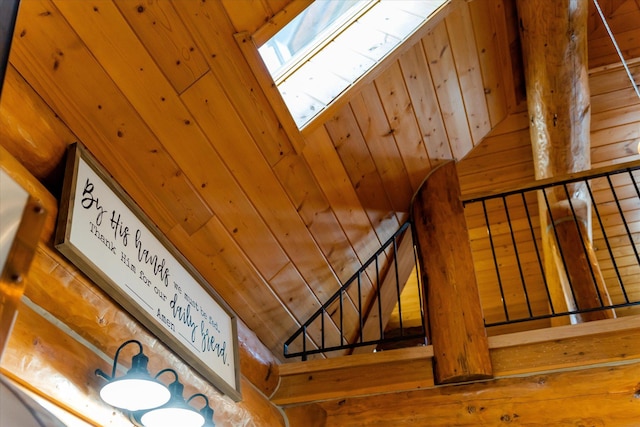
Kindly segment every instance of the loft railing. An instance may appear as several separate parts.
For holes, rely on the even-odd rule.
[[[403,323],[403,305],[401,295],[407,281],[406,270],[417,275],[415,255],[412,239],[410,223],[406,222],[401,227],[350,279],[284,343],[284,357],[301,357],[305,361],[309,355],[335,351],[347,351],[370,346],[374,348],[382,344],[406,340],[424,339],[425,334],[420,293],[422,288],[418,276],[414,282],[420,305],[421,321],[418,327],[407,328]],[[385,334],[385,326],[390,315],[388,306],[396,307],[399,326],[392,334]],[[345,324],[345,307],[354,306],[358,325],[354,331]],[[399,259],[399,253],[409,253],[413,260],[408,266]],[[338,329],[337,340],[328,332],[334,326]],[[297,346],[298,351],[291,351],[292,344]],[[319,331],[314,334],[310,330]]]
[[[494,327],[523,322],[539,321],[541,327],[552,318],[613,310],[619,315],[640,304],[640,189],[640,164],[636,163],[622,167],[578,174],[571,178],[532,186],[500,194],[463,200],[485,320],[485,327]],[[548,232],[557,243],[556,254],[560,268],[559,280],[566,287],[562,296],[555,293],[549,268],[545,262],[540,216],[540,204],[548,217]],[[595,254],[595,260],[584,261],[588,268],[589,283],[572,283],[571,275],[564,273],[570,256],[589,260],[590,253]],[[569,221],[573,232],[580,236],[582,244],[566,247],[558,237],[558,225],[559,221]],[[582,227],[575,213],[579,208],[575,198],[569,197],[576,192],[582,193],[582,198],[589,207],[591,226],[587,231]],[[552,203],[553,192],[565,198],[571,217],[567,219],[554,218]],[[581,290],[590,287],[597,299],[586,304],[575,295],[578,284]],[[603,282],[605,287],[598,286],[598,281]]]
[[[548,327],[550,319],[610,310],[622,315],[640,305],[640,163],[636,162],[616,168],[577,174],[568,179],[542,183],[499,194],[467,198],[463,201],[486,328],[528,323],[532,329]],[[401,295],[405,282],[399,273],[403,260],[398,255],[402,245],[411,247],[412,267],[417,266],[410,224],[408,221],[315,313],[284,344],[284,357],[307,357],[314,354],[340,351],[347,353],[364,346],[371,351],[386,343],[422,340],[426,344],[419,269],[413,268],[418,288],[422,326],[418,328],[404,328]],[[602,290],[597,289],[598,303],[585,307],[574,301],[567,307],[559,303],[550,284],[549,272],[544,260],[540,212],[552,212],[550,201],[551,192],[565,194],[577,232],[582,233],[571,196],[578,185],[590,208],[591,228],[582,240],[587,243],[578,248],[563,248],[560,240],[557,248],[558,264],[566,266],[568,256],[586,256],[592,248],[598,261],[589,265],[594,288],[598,278],[603,277],[607,298],[603,297]],[[399,333],[390,334],[385,328],[390,309],[395,305],[399,314]],[[356,307],[357,325],[347,325],[345,311],[347,305]],[[562,279],[566,287],[565,294],[574,295],[575,284],[566,274]],[[550,214],[549,231],[557,237],[554,217]],[[338,328],[338,339],[330,338],[327,329]],[[364,291],[366,281],[370,290]]]

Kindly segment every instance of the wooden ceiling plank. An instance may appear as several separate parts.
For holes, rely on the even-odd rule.
[[[382,184],[380,191],[384,191],[389,199],[392,207],[402,223],[401,214],[408,212],[409,204],[413,193],[402,156],[398,149],[394,126],[398,124],[391,125],[386,116],[379,96],[374,85],[366,85],[358,95],[354,96],[350,103],[354,115],[365,140],[372,159],[380,173]]]
[[[617,109],[636,105],[636,108],[640,104],[634,90],[629,85],[629,88],[607,93],[595,95],[591,96],[591,104],[593,113],[595,114],[614,109]]]
[[[193,184],[192,197],[209,199],[208,189],[203,186],[208,177],[202,171],[207,169],[211,148],[201,130],[194,125],[194,120],[181,102],[171,85],[130,27],[113,2],[109,0],[97,0],[91,3],[62,0],[54,0],[55,4],[92,53],[159,140],[165,149],[179,165],[183,173]],[[182,225],[191,233],[201,226],[212,214],[204,200],[200,200],[200,210],[195,210],[197,203],[193,205],[194,214],[200,213],[200,222],[191,225],[187,222]],[[182,149],[182,145],[173,141],[189,141],[189,150]],[[111,60],[115,54],[118,60]]]
[[[516,162],[504,167],[495,167],[494,169],[473,175],[466,175],[460,176],[460,183],[463,190],[463,195],[478,193],[482,191],[492,191],[496,189],[504,189],[513,188],[515,185],[529,183],[534,180],[534,171],[532,163],[522,158],[520,162]]]
[[[11,61],[16,68],[90,150],[125,189],[160,228],[166,231],[178,223],[188,227],[197,226],[211,215],[198,198],[187,179],[144,124],[136,112],[121,94],[113,82],[78,38],[51,2],[29,1],[21,9],[16,33],[23,35],[14,38]],[[193,207],[187,217],[182,207],[185,203]],[[140,164],[153,165],[148,168],[139,168]],[[51,39],[50,34],[56,34],[56,40]]]
[[[233,178],[250,199],[256,211],[274,235],[278,236],[278,241],[287,257],[291,260],[316,296],[321,301],[327,300],[337,288],[337,281],[334,274],[296,209],[259,149],[244,126],[242,121],[226,98],[222,87],[213,75],[207,74],[181,96],[206,134],[210,136],[218,154],[234,174]],[[272,263],[272,255],[269,251],[255,254]],[[225,199],[219,198],[211,202],[215,210],[217,205],[226,203]],[[231,182],[226,184],[219,178],[213,180],[217,185],[232,186]],[[239,212],[245,212],[243,207]],[[237,216],[237,210],[233,215]]]
[[[477,54],[479,58],[479,63],[482,74],[483,83],[490,121],[490,125],[492,129],[499,123],[507,117],[507,107],[504,79],[512,77],[510,73],[504,73],[500,66],[500,53],[497,42],[495,17],[485,2],[477,1],[467,2],[475,37]]]
[[[292,309],[301,324],[310,318],[312,314],[316,312],[324,301],[319,301],[318,299],[308,287],[299,285],[305,281],[292,263],[287,263],[269,282],[281,300],[286,302]],[[296,304],[295,302],[304,302],[304,304]]]
[[[616,50],[611,41],[610,37],[602,37],[589,40],[588,46],[589,68],[593,68],[620,63],[620,58]],[[640,29],[636,28],[631,30],[617,33],[614,34],[615,39],[626,61],[630,61],[640,57]]]
[[[128,0],[114,0],[116,5],[127,21],[173,86],[174,90],[179,93],[183,91],[210,69],[202,53],[178,16],[170,2],[166,0],[141,3]]]
[[[478,145],[491,129],[491,124],[484,85],[482,79],[482,72],[479,60],[470,12],[468,7],[459,7],[450,13],[445,20],[452,53],[464,102],[464,106],[468,119],[473,145]]]
[[[321,188],[306,163],[303,157],[299,155],[289,155],[276,164],[273,169],[298,212],[341,283],[346,282],[361,265],[356,254]]]
[[[266,21],[272,17],[273,13],[264,0],[245,0],[241,1],[233,0],[222,0],[224,8],[236,32],[246,31],[252,33],[262,26]],[[285,5],[276,5],[275,11],[282,9]]]
[[[624,67],[620,66],[599,70],[595,72],[591,72],[589,76],[589,84],[591,95],[598,95],[619,90],[627,89],[632,87],[629,77]],[[640,62],[628,63],[629,70],[634,77],[635,82],[640,79]]]
[[[636,123],[628,123],[622,125],[603,129],[595,132],[591,132],[591,144],[592,152],[595,147],[600,147],[617,143],[623,141],[640,139],[640,126]],[[638,155],[637,150],[634,154]],[[629,159],[628,161],[635,160],[633,159]]]
[[[487,137],[487,138],[495,136],[503,135],[503,134],[525,130],[528,132],[529,120],[528,116],[528,112],[520,112],[509,115],[496,126],[495,126]]]
[[[205,187],[210,188],[214,188],[215,186],[207,187],[208,180],[211,179],[216,182],[216,186],[227,188],[227,191],[232,191],[234,186],[233,179],[224,176],[220,176],[220,174],[224,174],[225,169],[218,159],[218,165],[211,165],[217,158],[216,154],[211,149],[208,143],[197,127],[187,127],[187,129],[195,129],[191,132],[185,131],[185,128],[181,129],[180,132],[188,135],[182,135],[182,137],[190,141],[191,146],[191,150],[183,150],[179,149],[179,146],[175,146],[177,150],[172,150],[174,157],[181,161],[190,163],[192,165],[198,163],[198,158],[201,161],[206,159],[208,163],[207,167],[211,169],[204,167],[188,170],[188,174],[193,177],[194,181],[197,180],[205,184],[201,186],[203,193],[214,194],[208,191]],[[171,116],[167,116],[164,120],[161,116],[159,121],[155,123],[161,123],[165,126],[162,132],[156,126],[154,128],[157,134],[166,135],[167,140],[176,138],[179,135],[173,135],[169,132],[175,132],[174,127],[169,121],[173,117],[188,117],[184,120],[184,124],[188,125],[191,123],[192,119],[186,110],[180,111],[181,108],[183,108],[179,100],[175,99],[171,103],[174,109],[178,109],[178,112],[172,111]],[[276,197],[279,194],[283,194],[277,183],[278,182],[272,182],[271,190],[264,188],[258,188],[259,193],[249,195],[255,198],[254,203],[257,203],[256,207],[260,208],[260,197],[264,198],[268,194],[270,202],[275,197],[277,202],[288,202],[285,196],[280,198]],[[307,277],[313,289],[313,284],[323,284],[329,281],[323,280],[323,276],[319,274],[318,265],[322,265],[325,260],[320,257],[320,262],[307,267],[306,271],[310,272]],[[251,164],[252,170],[251,172],[255,172],[264,161],[261,154],[258,150],[257,153],[250,153],[247,159],[252,159],[255,160],[244,164]],[[154,107],[153,103],[146,103],[144,99],[137,99],[133,102],[139,107],[139,110],[147,111],[149,119],[155,119],[158,117],[151,117],[152,108]],[[300,223],[304,232],[308,232],[301,222],[296,212],[292,209],[294,216],[293,221],[285,221],[287,227]],[[269,180],[272,176],[268,165],[266,165],[265,173],[260,175],[265,179],[269,185]],[[214,209],[222,203],[221,200],[225,200],[228,198],[216,197],[211,196],[206,199],[218,201],[218,204],[213,203]],[[161,88],[163,87],[161,78],[155,75],[155,84],[152,88]],[[278,235],[285,236],[291,235],[296,236],[301,234],[298,232],[289,232],[287,229]],[[134,87],[135,87],[144,82],[136,82],[132,80],[133,81],[124,83],[134,85],[128,87],[133,94]],[[247,181],[242,179],[242,176],[238,178],[238,169],[235,168],[236,178],[239,179],[241,184],[245,182],[245,188],[253,188],[253,187],[246,185]],[[297,254],[305,254],[309,251],[296,249],[290,250],[290,253]],[[129,43],[113,43],[119,46],[130,46],[134,44],[132,39]],[[165,101],[169,101],[173,97],[170,90],[167,90],[167,96],[165,97]],[[213,170],[218,171],[218,177],[211,177],[211,173],[206,173],[210,170]],[[285,216],[278,216],[275,220],[281,222],[288,218]],[[267,251],[261,252],[260,250],[260,257],[267,253],[272,256],[274,252],[272,251]],[[107,7],[101,4],[100,7],[100,13],[104,14]],[[110,22],[117,21],[117,18],[113,15],[116,11],[112,11]],[[214,99],[224,100],[226,98],[223,93],[222,96],[218,97],[212,95]],[[226,217],[218,208],[217,212],[224,221]],[[255,179],[255,174],[253,177],[247,170],[247,174],[249,181]],[[144,68],[149,69],[153,68],[151,63],[146,63]],[[139,51],[134,55],[139,58],[143,56],[142,52]],[[121,28],[122,31],[116,31],[120,36],[127,31]],[[100,47],[94,46],[93,52],[100,51]],[[157,96],[158,101],[156,103],[162,102],[162,96]],[[91,26],[92,28],[97,26],[97,22],[93,22]],[[268,206],[273,206],[268,204],[267,208],[263,208],[262,212],[269,210]],[[241,122],[240,125],[236,125],[236,128],[244,128]],[[83,8],[79,12],[88,11],[88,8]],[[268,262],[273,265],[273,260],[271,257]],[[123,52],[123,56],[127,57],[128,52]],[[234,112],[233,107],[226,111]],[[280,203],[280,206],[286,206],[286,203]],[[322,287],[319,292],[316,287],[316,292],[322,293]],[[237,190],[234,192],[239,194],[242,192]],[[274,222],[272,220],[271,227],[274,227]],[[220,150],[220,144],[217,144],[218,150]],[[261,182],[265,183],[265,180],[261,178]],[[332,273],[328,272],[328,277],[330,277]],[[122,73],[128,75],[135,73]],[[83,22],[86,20],[90,22],[89,18],[82,21]],[[225,125],[231,125],[228,121]],[[251,137],[245,139],[251,141]],[[111,71],[115,74],[118,71]],[[158,104],[154,106],[158,109]],[[237,166],[239,165],[231,165],[231,167]],[[238,201],[238,196],[234,198]],[[281,231],[279,226],[277,231]],[[126,62],[133,62],[133,56],[131,61]],[[88,33],[86,37],[90,37]],[[301,271],[305,271],[304,267]],[[201,146],[201,149],[196,148]],[[185,154],[190,157],[185,157]],[[276,221],[275,225],[279,224]],[[306,260],[310,258],[303,258]],[[135,71],[134,69],[129,71]],[[205,79],[201,79],[203,82]],[[196,85],[191,87],[197,87]],[[211,95],[211,92],[207,93]],[[244,158],[245,162],[247,158]],[[271,191],[275,189],[277,191]],[[246,212],[246,209],[242,210]],[[297,298],[293,299],[297,301]],[[297,222],[294,220],[297,219]],[[321,299],[322,295],[320,295]]]
[[[419,42],[400,57],[399,62],[404,78],[404,80],[421,133],[423,142],[427,152],[427,159],[432,167],[442,162],[453,158],[442,116],[439,107],[436,94],[424,52]]]
[[[282,356],[282,337],[292,334],[300,325],[295,318],[285,307],[231,236],[219,219],[214,216],[206,225],[190,236],[179,227],[174,228],[168,236],[176,242],[185,242],[179,248],[208,281],[211,285],[253,331],[260,336],[263,341],[278,358]],[[246,298],[249,294],[253,298]]]
[[[592,123],[591,130],[595,131],[610,127],[616,126],[622,124],[633,122],[640,123],[640,109],[637,104],[629,106],[592,114]]]
[[[449,142],[454,159],[460,160],[472,149],[473,143],[467,118],[464,113],[464,103],[455,68],[445,23],[441,23],[426,35],[422,40],[422,45],[424,49],[436,92],[440,108],[447,132]]]
[[[405,81],[399,62],[395,62],[391,65],[373,81],[378,94],[374,97],[375,91],[368,97],[368,91],[364,88],[362,93],[365,97],[368,109],[373,109],[373,105],[381,103],[387,118],[382,122],[388,124],[386,129],[380,129],[380,136],[387,135],[391,141],[395,141],[401,159],[404,164],[405,174],[408,174],[409,185],[405,184],[401,187],[394,184],[395,189],[391,189],[391,194],[400,188],[404,188],[412,194],[398,194],[401,198],[401,212],[408,211],[411,198],[431,169],[431,164],[427,147],[430,141],[424,139],[416,117],[416,112]],[[365,138],[370,147],[373,140],[372,135],[365,134]],[[429,79],[428,75],[422,75],[420,79]],[[378,161],[378,155],[374,153],[374,160]],[[377,118],[373,116],[371,120],[376,123]],[[379,97],[377,103],[373,104],[377,97]],[[405,55],[400,56],[401,60]]]
[[[464,167],[465,171],[460,174],[466,173],[467,168],[473,171],[473,164],[478,158],[491,157],[500,154],[502,151],[516,149],[524,149],[531,146],[528,126],[520,130],[488,136],[480,146],[474,148],[465,158],[461,160],[460,164],[468,164]]]
[[[155,65],[115,7],[112,2],[90,3],[67,1],[59,1],[68,21],[73,23],[99,59],[104,55],[104,62],[128,98],[144,116],[148,125],[163,142],[165,148],[182,167],[183,173],[196,185],[201,196],[231,232],[236,229],[236,238],[243,242],[243,247],[260,270],[269,279],[287,260],[271,232],[257,215],[245,217],[243,222],[238,219],[237,211],[248,213],[256,210],[220,158],[192,115]],[[106,61],[107,56],[111,54],[117,48],[124,61]],[[255,246],[255,235],[263,236],[259,241],[263,243],[262,247]],[[261,263],[265,253],[269,253],[270,259]],[[139,67],[143,69],[146,77],[140,76]],[[94,4],[99,4],[98,11],[94,11]],[[223,95],[218,102],[227,100]],[[186,229],[191,234],[195,229]],[[186,143],[190,149],[183,149]],[[274,257],[280,253],[280,259]]]
[[[615,36],[620,33],[635,29],[640,18],[640,7],[635,0],[624,0],[624,4],[619,6],[616,10],[611,10],[613,0],[601,2],[601,8],[605,17],[607,24]],[[596,39],[603,38],[609,38],[609,35],[593,2],[589,2],[589,21],[590,25],[588,34],[589,42]]]
[[[307,136],[308,143],[305,147],[303,154],[311,170],[322,189],[357,255],[360,263],[366,262],[380,247],[382,243],[372,228],[371,222],[362,206],[329,136],[324,127],[320,127]]]
[[[498,164],[505,166],[513,164],[522,163],[524,159],[532,159],[532,150],[530,145],[526,144],[529,140],[528,135],[524,132],[513,136],[513,138],[502,138],[505,143],[499,143],[498,139],[494,139],[490,142],[495,142],[494,149],[487,150],[483,155],[474,156],[473,161],[465,162],[464,172],[460,174],[461,177],[482,172]],[[505,147],[514,147],[509,149]]]
[[[622,141],[604,146],[595,148],[591,150],[592,160],[593,167],[600,167],[622,163],[626,161],[640,159],[640,155],[638,153],[638,145],[640,140],[636,139],[632,139],[630,140]]]
[[[235,32],[221,1],[200,2],[192,1],[175,1],[173,5],[191,32],[210,65],[212,71],[220,82],[225,82],[223,89],[254,139],[259,142],[258,146],[271,166],[275,165],[281,157],[293,151],[293,146],[260,86],[233,36]]]
[[[385,192],[381,191],[383,187],[381,178],[372,159],[350,105],[346,105],[329,121],[325,125],[343,165],[349,176],[352,185],[355,189],[361,204],[364,208],[381,242],[387,241],[400,226]]]

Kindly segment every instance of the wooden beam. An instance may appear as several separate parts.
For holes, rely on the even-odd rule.
[[[431,359],[434,353],[431,346],[416,347],[329,359],[285,364],[280,366],[280,383],[277,390],[271,397],[271,401],[278,405],[285,405],[351,396],[396,392],[434,386]]]
[[[637,338],[640,331],[640,315],[616,319],[610,319],[594,322],[509,334],[489,338],[492,362],[496,376],[505,376],[529,374],[551,371],[575,369],[592,365],[617,364],[640,361],[640,342]]]
[[[13,241],[4,240],[0,244],[8,246],[7,254],[0,272],[0,358],[1,358],[11,331],[26,284],[29,270],[46,216],[46,212],[40,203],[33,197],[28,196],[18,224],[13,224],[7,216],[3,216],[3,226],[7,229],[17,225],[17,229]],[[16,200],[11,200],[11,194],[2,193],[3,203],[10,204]],[[11,179],[3,173],[2,179]]]
[[[590,129],[591,113],[587,53],[587,30],[588,0],[574,0],[542,1],[518,0],[517,4],[525,69],[525,77],[535,172],[537,180],[590,169]],[[591,228],[590,203],[583,183],[567,185],[566,190],[560,187],[547,193],[549,204],[539,203],[546,264],[554,307],[558,310],[570,310],[596,308],[608,304],[609,296],[597,263],[587,230]],[[615,311],[607,310],[575,316],[573,320],[582,321],[615,317]],[[576,221],[571,221],[574,209],[567,213],[567,204],[585,207],[575,212],[579,215]]]
[[[353,399],[371,397],[370,403],[381,400],[392,401],[400,413],[407,408],[409,395],[420,396],[419,390],[429,390],[425,395],[442,397],[440,404],[452,404],[457,400],[452,396],[465,387],[478,393],[498,394],[505,383],[494,381],[481,381],[474,385],[449,387],[435,384],[432,377],[424,376],[421,381],[418,377],[425,374],[426,367],[432,364],[433,350],[431,346],[410,348],[332,359],[292,363],[280,366],[281,382],[276,391],[271,397],[271,401],[279,405],[301,405],[314,402],[326,408],[321,402],[335,400],[329,407],[338,402],[353,402]],[[640,371],[640,316],[629,317],[508,334],[488,338],[493,371],[495,379],[505,379],[516,376],[523,377],[522,381],[514,383],[514,388],[525,387],[554,372],[558,374],[574,372],[578,369],[601,369],[596,381],[605,387],[609,379],[607,369],[622,369],[626,366],[635,365]],[[628,385],[639,384],[640,377],[630,378]],[[558,394],[566,392],[554,389],[549,391]],[[360,419],[358,425],[364,425],[364,419]],[[640,400],[637,407],[640,412]],[[326,425],[344,425],[338,423]]]
[[[492,371],[473,261],[461,197],[455,162],[448,162],[433,170],[426,179],[414,198],[411,209],[418,256],[425,289],[423,293],[428,320],[431,339],[434,348],[435,376],[438,383],[459,382],[491,377]]]
[[[451,386],[401,393],[331,400],[319,404],[327,413],[327,426],[353,427],[368,426],[413,425],[437,427],[464,426],[468,427],[513,425],[524,426],[636,426],[640,415],[640,361],[630,364],[569,371],[557,373],[542,373],[538,375],[497,379],[480,383]]]
[[[284,411],[287,417],[290,426],[323,427],[326,427],[326,412],[318,404],[306,404],[308,405],[294,406],[284,408]]]

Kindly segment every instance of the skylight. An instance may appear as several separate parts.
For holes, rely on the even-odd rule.
[[[448,0],[320,0],[314,2],[261,47],[259,51],[298,127],[303,127],[357,80],[372,68],[427,20],[429,16]]]

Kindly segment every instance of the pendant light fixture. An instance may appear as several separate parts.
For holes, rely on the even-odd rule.
[[[169,389],[156,379],[151,376],[147,368],[149,358],[143,352],[142,344],[136,340],[129,340],[122,344],[117,350],[114,358],[111,377],[98,368],[95,373],[109,382],[100,390],[100,397],[107,403],[112,406],[130,411],[138,411],[157,407],[166,403],[171,397]],[[123,376],[115,378],[119,354],[125,346],[133,343],[137,344],[140,352],[133,357],[129,371]]]
[[[141,415],[140,422],[146,427],[173,427],[177,426],[186,427],[202,427],[205,422],[204,416],[189,405],[188,405],[183,396],[184,385],[179,382],[177,373],[173,369],[167,368],[160,371],[156,376],[157,379],[162,373],[171,372],[175,377],[174,382],[169,385],[170,397],[169,401],[157,408],[149,410]]]

